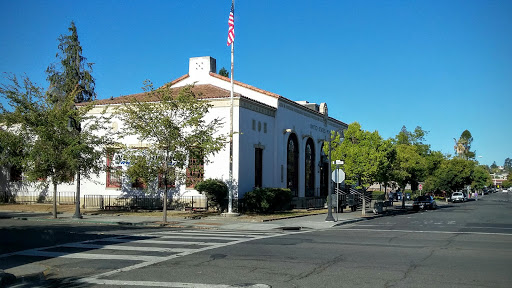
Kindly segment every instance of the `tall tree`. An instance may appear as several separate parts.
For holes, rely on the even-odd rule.
[[[82,55],[82,47],[79,40],[77,29],[73,21],[72,21],[68,30],[71,33],[67,35],[60,35],[58,48],[59,52],[55,55],[59,62],[50,65],[46,71],[50,87],[48,91],[50,101],[63,102],[69,101],[68,97],[73,97],[73,102],[77,103],[90,102],[96,98],[95,87],[95,81],[92,75],[92,63],[87,63],[87,58]],[[76,201],[75,218],[81,218],[80,211],[80,183],[82,166],[80,165],[81,159],[78,160],[79,164],[76,168]],[[78,121],[81,116],[77,110],[71,110],[69,117],[70,129],[75,130],[76,134],[81,134],[81,123]],[[77,157],[81,157],[81,153],[77,153]],[[80,139],[80,135],[77,135],[77,139]],[[80,146],[80,141],[76,144]]]
[[[94,87],[94,80],[91,75],[91,64],[86,64],[78,38],[75,25],[72,21],[70,28],[71,34],[59,37],[59,49],[62,53],[57,53],[57,57],[61,60],[59,65],[50,65],[47,70],[50,87],[46,91],[32,83],[28,77],[23,77],[20,82],[15,75],[6,75],[7,81],[0,88],[0,95],[6,100],[7,106],[0,104],[1,121],[5,126],[7,131],[13,131],[22,135],[26,140],[23,144],[25,154],[21,163],[25,178],[29,181],[36,181],[53,184],[54,218],[57,214],[56,207],[57,185],[66,182],[70,182],[76,174],[77,187],[76,214],[79,215],[80,193],[80,175],[84,174],[89,177],[93,174],[97,174],[104,169],[103,160],[105,153],[103,149],[112,142],[108,136],[98,136],[97,131],[105,128],[108,122],[104,114],[96,115],[87,114],[92,108],[91,103],[75,105],[76,102],[90,101],[95,98]]]
[[[504,169],[510,173],[512,172],[512,159],[510,158],[506,158],[504,162]]]
[[[198,99],[200,95],[196,95],[191,85],[178,89],[166,87],[155,90],[150,82],[146,82],[144,97],[139,99],[134,97],[131,102],[119,107],[116,114],[123,123],[123,128],[120,132],[121,137],[135,136],[146,145],[144,153],[133,153],[129,151],[126,153],[131,165],[128,172],[133,180],[138,179],[147,185],[155,182],[158,177],[163,178],[163,221],[167,222],[167,203],[169,187],[172,182],[183,183],[188,162],[192,160],[192,154],[202,158],[203,163],[208,161],[209,157],[223,148],[225,143],[225,136],[218,133],[222,123],[218,117],[206,122],[205,117],[212,105],[206,101]]]
[[[92,75],[92,67],[93,63],[88,63],[86,57],[82,56],[82,49],[78,37],[77,28],[72,20],[69,29],[70,35],[62,35],[58,38],[59,44],[58,46],[59,52],[55,55],[59,62],[50,65],[46,71],[48,80],[50,84],[49,92],[53,101],[61,101],[69,95],[74,93],[74,103],[88,102],[96,99],[95,86],[95,81]]]
[[[458,140],[456,140],[455,147],[455,151],[458,156],[463,158],[466,159],[474,159],[475,157],[475,152],[471,151],[471,145],[473,141],[473,138],[471,134],[468,130],[464,130]]]

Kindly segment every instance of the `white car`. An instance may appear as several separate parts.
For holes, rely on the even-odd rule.
[[[454,192],[451,197],[451,201],[454,202],[464,202],[465,200],[464,194],[461,192]]]

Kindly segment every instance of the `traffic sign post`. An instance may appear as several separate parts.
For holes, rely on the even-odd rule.
[[[337,160],[332,163],[336,165],[336,170],[332,172],[332,173],[331,177],[333,182],[335,182],[337,186],[336,193],[336,211],[337,219],[335,220],[338,220],[339,202],[339,184],[343,182],[345,179],[345,174],[343,170],[339,169],[339,165],[343,165],[345,161],[341,160]]]

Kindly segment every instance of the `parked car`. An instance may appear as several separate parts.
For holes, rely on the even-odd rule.
[[[416,211],[429,209],[430,210],[436,209],[438,208],[437,204],[435,200],[433,200],[431,196],[419,196],[414,200],[413,205],[413,210],[417,210]]]
[[[458,202],[465,202],[467,199],[463,193],[461,192],[453,192],[452,197],[451,195],[451,200],[453,203]]]

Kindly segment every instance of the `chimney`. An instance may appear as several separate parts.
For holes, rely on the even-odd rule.
[[[189,74],[191,77],[194,76],[200,76],[209,75],[210,72],[216,73],[216,59],[209,56],[204,56],[202,57],[194,57],[190,58],[189,65]]]

